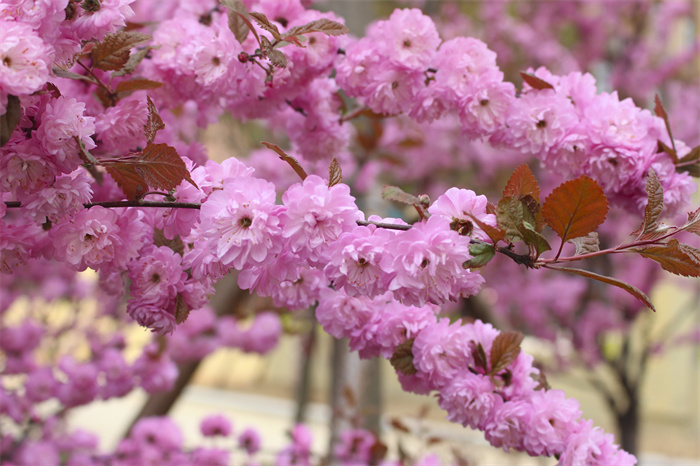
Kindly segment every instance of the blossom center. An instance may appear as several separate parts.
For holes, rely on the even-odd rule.
[[[252,224],[252,220],[251,218],[246,216],[246,217],[241,218],[239,222],[242,228],[249,228]]]

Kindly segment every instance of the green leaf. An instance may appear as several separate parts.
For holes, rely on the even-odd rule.
[[[328,186],[331,187],[340,183],[342,183],[342,171],[339,163],[337,158],[333,157],[329,166],[329,179]]]
[[[594,231],[604,222],[609,208],[607,199],[598,183],[587,176],[584,175],[574,180],[568,181],[558,187],[546,198],[542,212],[548,225],[562,238],[562,242],[575,238],[585,236],[589,233]]]
[[[512,196],[505,196],[497,203],[496,212],[498,226],[505,231],[505,237],[512,242],[525,241],[521,231],[521,224],[528,223],[532,225],[536,224],[536,220],[535,216],[524,202]]]
[[[586,270],[574,268],[546,265],[545,267],[549,269],[561,271],[578,275],[618,287],[626,291],[637,299],[641,301],[653,311],[656,311],[649,297],[643,292],[634,286],[620,280],[610,277],[605,276]]]
[[[493,246],[489,244],[481,242],[477,242],[469,244],[469,251],[472,258],[464,263],[463,266],[465,269],[478,268],[482,267],[488,263],[495,255],[495,250]]]
[[[129,61],[130,49],[137,46],[145,43],[151,39],[150,35],[145,34],[133,31],[120,31],[116,33],[108,33],[102,41],[94,46],[91,53],[94,68],[111,71],[120,69]]]
[[[21,105],[18,97],[13,95],[7,95],[7,101],[6,110],[4,114],[0,116],[0,147],[4,146],[10,139],[15,128],[19,122],[21,115]]]
[[[550,89],[554,89],[553,85],[542,79],[530,73],[519,72],[525,83],[526,83],[531,87],[537,90]]]
[[[700,277],[700,250],[694,248],[675,239],[671,239],[668,243],[658,246],[653,246],[641,248],[635,248],[634,250],[643,256],[658,262],[664,270],[668,271],[675,274],[687,277]]]
[[[55,76],[68,79],[81,80],[91,83],[96,84],[93,78],[76,73],[63,69],[57,66],[52,67],[52,72]]]
[[[281,159],[289,164],[294,170],[297,174],[303,181],[307,176],[305,171],[294,157],[290,156],[283,151],[280,147],[274,144],[262,141],[262,144],[274,151],[279,155]]]
[[[491,366],[490,375],[495,375],[505,369],[517,358],[521,351],[521,346],[524,336],[521,332],[515,331],[506,331],[499,334],[493,341],[489,356],[490,366]]]
[[[540,233],[535,230],[534,226],[526,222],[522,222],[519,226],[519,231],[523,239],[526,244],[534,246],[537,252],[537,258],[544,252],[551,250],[551,247],[545,237]]]

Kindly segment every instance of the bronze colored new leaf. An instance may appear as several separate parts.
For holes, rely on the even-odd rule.
[[[395,186],[390,186],[388,185],[383,187],[382,192],[382,198],[385,199],[410,205],[419,206],[421,205],[420,201],[418,197],[411,194],[407,193],[400,188]]]
[[[494,340],[489,354],[490,370],[490,374],[495,375],[508,367],[518,356],[521,350],[520,346],[525,335],[517,331],[506,331],[499,334]]]
[[[571,239],[584,236],[594,231],[604,222],[609,208],[607,199],[598,183],[589,177],[584,175],[574,180],[568,181],[559,186],[547,197],[543,206],[543,214],[547,223],[562,239],[562,244]]]
[[[307,176],[307,175],[304,169],[294,157],[290,156],[283,151],[280,147],[274,144],[262,141],[262,144],[274,151],[279,155],[281,159],[289,164],[300,177],[303,181]]]
[[[19,99],[17,96],[11,95],[7,95],[7,101],[6,110],[4,114],[0,116],[0,147],[4,146],[9,141],[14,130],[20,119],[21,113],[21,109]]]
[[[659,263],[663,269],[675,274],[687,277],[700,277],[700,251],[675,239],[671,239],[669,242],[663,245],[634,249],[643,256],[651,259]]]
[[[340,183],[342,183],[342,171],[339,163],[336,157],[333,158],[329,166],[329,179],[328,186],[331,187]]]
[[[529,73],[521,72],[520,74],[524,81],[526,83],[533,88],[537,90],[550,89],[554,89],[554,87],[548,82],[534,75]]]
[[[346,34],[350,31],[347,27],[340,23],[325,18],[321,18],[301,26],[296,26],[290,29],[284,36],[292,36],[314,32],[322,32],[328,35],[337,36]]]
[[[625,282],[582,269],[546,265],[545,267],[553,270],[557,270],[578,275],[618,287],[626,291],[637,299],[641,301],[653,311],[656,311],[649,297],[643,292],[634,286]]]
[[[668,134],[671,141],[672,147],[672,151],[668,152],[676,164],[678,161],[678,157],[676,148],[674,140],[672,134],[670,124],[667,113],[657,93],[654,100],[655,104],[654,113],[659,117],[663,119]]]
[[[150,35],[145,34],[133,31],[121,31],[115,34],[111,33],[107,34],[102,42],[95,45],[91,52],[93,67],[104,70],[119,70],[129,61],[130,49],[139,45],[143,44],[151,39]]]
[[[511,196],[519,198],[529,195],[530,196],[539,202],[540,190],[537,182],[528,165],[522,164],[513,172],[504,189],[503,196]]]
[[[646,190],[648,201],[645,210],[644,218],[641,227],[633,234],[638,234],[640,238],[644,238],[645,235],[653,232],[659,229],[657,221],[663,210],[664,204],[663,200],[664,196],[663,188],[658,179],[654,171],[651,167],[648,172],[646,183]]]
[[[122,191],[128,200],[135,200],[139,198],[148,191],[148,186],[132,164],[119,162],[116,162],[108,164],[104,164],[106,171],[110,174]]]
[[[117,93],[141,90],[153,89],[158,88],[163,86],[163,83],[143,78],[137,78],[126,81],[123,81],[118,84],[115,89]]]
[[[275,40],[281,40],[282,37],[276,25],[269,21],[265,14],[257,12],[249,12],[250,16],[264,29],[271,33]]]
[[[157,131],[166,128],[159,114],[155,105],[148,95],[147,97],[148,117],[146,122],[144,128],[145,135],[149,144],[152,143],[155,138]]]

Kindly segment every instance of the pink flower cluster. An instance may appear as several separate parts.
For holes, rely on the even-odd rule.
[[[500,333],[490,325],[477,321],[466,325],[458,321],[452,324],[446,319],[439,319],[431,312],[413,312],[403,309],[396,313],[386,306],[386,298],[373,299],[351,297],[341,291],[328,291],[323,293],[316,312],[318,320],[327,332],[338,338],[350,338],[351,349],[359,349],[362,357],[397,354],[403,361],[404,370],[400,370],[399,377],[404,389],[425,394],[437,391],[440,406],[445,409],[449,420],[484,431],[488,440],[495,446],[526,452],[532,455],[560,455],[560,465],[582,464],[583,460],[592,464],[636,465],[636,459],[613,444],[614,437],[592,427],[590,421],[580,420],[581,413],[577,402],[558,390],[537,390],[535,378],[540,372],[532,365],[533,357],[521,352],[509,366],[493,374],[487,361],[493,342]],[[388,334],[397,336],[393,341],[382,337]],[[386,347],[375,346],[380,342]]]

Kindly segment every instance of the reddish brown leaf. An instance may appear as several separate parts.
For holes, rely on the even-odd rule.
[[[391,364],[397,372],[407,375],[413,375],[418,372],[413,364],[413,355],[412,350],[414,339],[412,338],[405,341],[398,345],[390,359]]]
[[[558,187],[546,198],[542,212],[547,223],[562,239],[562,243],[571,239],[584,236],[598,228],[605,220],[608,210],[608,203],[607,199],[598,183],[587,176],[584,175],[574,180],[568,181]]]
[[[153,142],[158,131],[165,128],[165,126],[159,114],[155,105],[148,95],[147,97],[148,117],[146,122],[144,128],[145,135],[149,144]]]
[[[339,163],[336,157],[333,158],[329,166],[329,179],[328,186],[331,187],[340,183],[342,183],[342,171]]]
[[[134,72],[137,67],[154,47],[147,46],[140,49],[138,49],[134,52],[130,53],[129,58],[125,65],[120,69],[112,72],[111,76],[114,77],[124,76],[125,75]]]
[[[700,235],[700,208],[699,208],[693,212],[689,212],[687,215],[687,220],[685,224],[680,228],[685,231],[686,231]]]
[[[526,84],[527,83],[531,87],[537,90],[550,89],[555,89],[552,85],[546,81],[534,75],[529,73],[521,72],[520,74]]]
[[[672,145],[672,153],[670,154],[674,161],[674,162],[678,162],[677,152],[673,136],[672,135],[670,124],[667,113],[660,99],[658,94],[656,93],[654,101],[655,102],[654,113],[659,117],[663,119],[668,134]]]
[[[95,45],[92,50],[91,55],[93,63],[93,67],[104,70],[118,70],[126,64],[129,58],[131,48],[143,44],[151,39],[150,35],[145,34],[133,31],[121,31],[115,34],[110,33],[106,35],[103,41]]]
[[[488,372],[488,361],[483,345],[479,342],[472,341],[469,342],[469,347],[472,358],[476,367]]]
[[[352,387],[346,384],[343,388],[343,396],[345,400],[350,407],[353,407],[357,405],[357,399],[354,392]]]
[[[21,108],[19,98],[13,95],[7,95],[7,103],[5,113],[0,116],[0,147],[4,146],[10,139],[14,130],[20,119],[21,115]]]
[[[391,424],[393,428],[402,432],[406,433],[410,433],[410,430],[400,419],[396,418],[392,418],[391,420]]]
[[[489,238],[493,241],[494,245],[500,241],[504,238],[506,233],[503,229],[486,224],[480,220],[470,213],[468,213],[469,216],[474,223],[489,236]]]
[[[176,303],[175,310],[175,320],[177,324],[181,324],[185,322],[189,316],[190,310],[186,304],[184,299],[180,293],[177,293],[176,300],[175,305]]]
[[[658,147],[658,151],[663,152],[664,152],[670,156],[674,164],[678,163],[678,156],[676,152],[673,148],[669,147],[663,142],[660,140],[657,141]]]
[[[280,147],[274,144],[262,141],[262,144],[274,151],[279,155],[281,159],[289,164],[294,170],[297,174],[303,181],[307,176],[307,175],[304,169],[294,157],[290,156],[283,151]]]
[[[656,311],[649,297],[642,291],[630,284],[619,280],[582,269],[546,265],[545,267],[553,270],[557,270],[578,275],[618,287],[626,291],[637,299],[641,301],[653,311]]]
[[[228,24],[229,28],[233,33],[239,43],[243,43],[250,31],[249,22],[241,18],[250,14],[242,0],[220,0],[221,3],[228,8]],[[238,13],[241,13],[240,17]]]
[[[700,251],[684,243],[680,243],[675,239],[671,239],[668,243],[658,246],[653,246],[634,249],[640,254],[659,263],[663,269],[675,274],[687,277],[700,277]]]
[[[528,165],[522,164],[513,172],[504,189],[503,196],[512,196],[518,198],[526,196],[530,196],[539,202],[540,190],[537,182]]]
[[[116,92],[124,92],[140,90],[153,89],[158,88],[163,86],[163,83],[143,78],[137,78],[126,81],[120,82],[116,87]]]
[[[257,12],[250,12],[249,15],[264,29],[271,33],[275,40],[281,40],[282,37],[276,25],[269,21],[265,14]]]
[[[270,49],[267,53],[267,57],[273,65],[279,68],[285,68],[287,65],[287,61],[286,57],[282,51],[275,49]]]
[[[379,439],[375,439],[375,441],[370,448],[369,452],[370,454],[370,458],[369,464],[380,464],[386,456],[388,452],[388,448],[386,444],[382,443]]]
[[[296,26],[290,29],[284,36],[292,36],[314,32],[322,32],[328,35],[336,36],[346,34],[350,31],[348,28],[342,24],[325,18],[322,18],[300,26]]]
[[[417,196],[404,192],[401,188],[394,186],[384,186],[382,190],[382,198],[385,199],[410,205],[419,206],[421,205],[420,200]]]
[[[178,186],[184,179],[196,186],[195,182],[191,179],[184,162],[173,147],[163,144],[155,144],[149,143],[134,161],[130,161],[149,186],[156,189],[171,190]]]
[[[663,210],[664,204],[663,200],[664,196],[663,188],[658,179],[654,170],[650,167],[646,181],[646,190],[648,201],[645,210],[644,218],[642,223],[638,230],[633,233],[639,235],[639,237],[659,229],[657,221]]]
[[[104,164],[106,170],[112,177],[123,192],[128,200],[135,200],[141,197],[144,193],[148,191],[148,186],[132,164],[117,162]]]
[[[517,331],[508,331],[506,332],[501,332],[494,340],[490,351],[489,360],[491,368],[490,374],[495,375],[508,367],[519,355],[521,350],[520,346],[525,335]]]

